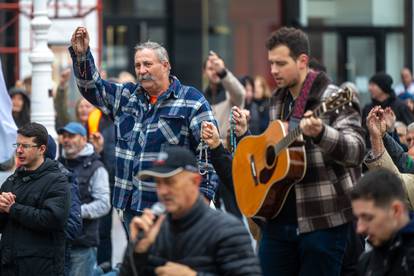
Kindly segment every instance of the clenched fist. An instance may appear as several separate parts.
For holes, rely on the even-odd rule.
[[[71,45],[77,55],[84,55],[86,52],[89,46],[90,39],[86,28],[84,27],[77,27],[77,28],[73,34],[71,40]]]

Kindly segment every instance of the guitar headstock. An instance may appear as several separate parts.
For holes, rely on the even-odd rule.
[[[345,108],[346,103],[347,104],[351,105],[353,98],[354,93],[353,92],[349,87],[344,87],[335,92],[329,97],[325,99],[322,103],[321,108],[321,112],[324,113],[330,112],[334,111],[339,112],[338,110],[341,108]]]

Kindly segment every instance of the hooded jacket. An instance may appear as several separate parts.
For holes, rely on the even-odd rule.
[[[10,98],[13,98],[13,96],[18,94],[22,95],[23,101],[23,106],[21,111],[19,112],[13,112],[12,115],[15,122],[18,128],[30,122],[30,100],[25,90],[18,88],[12,88],[9,92]]]
[[[33,171],[27,171],[23,168],[17,169],[15,173],[9,177],[1,187],[0,192],[11,192],[16,195],[15,203],[11,206],[9,214],[0,212],[0,231],[2,235],[0,243],[0,275],[63,275],[64,256],[65,228],[69,213],[70,199],[70,193],[66,175],[62,174],[56,161],[46,159],[40,167]]]

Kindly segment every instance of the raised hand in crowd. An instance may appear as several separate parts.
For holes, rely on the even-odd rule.
[[[370,134],[370,137],[377,138],[377,137],[382,138],[386,131],[387,125],[385,117],[386,117],[385,113],[387,113],[379,106],[375,106],[377,107],[372,108],[367,117],[367,128]]]
[[[99,132],[94,132],[89,135],[89,141],[93,146],[95,150],[95,152],[100,153],[102,152],[104,145],[104,139],[103,135]]]
[[[16,197],[13,193],[7,192],[2,192],[0,195],[0,212],[7,213],[9,213],[10,209],[11,206],[15,203],[15,199]]]
[[[201,136],[203,140],[209,147],[211,149],[217,148],[221,143],[221,142],[218,130],[214,124],[206,121],[202,123],[202,125]]]
[[[222,73],[226,68],[224,62],[215,52],[211,51],[210,52],[208,57],[208,61],[210,61],[212,65],[213,70],[218,74]]]
[[[374,156],[379,156],[384,150],[384,146],[382,141],[382,137],[384,136],[387,127],[385,117],[385,111],[379,106],[375,106],[377,107],[372,108],[368,115],[366,119],[366,123],[369,133],[372,147],[372,151]]]
[[[77,55],[84,55],[88,49],[90,40],[88,32],[86,28],[84,27],[78,27],[73,34],[71,40],[71,45]]]
[[[383,114],[386,125],[386,130],[389,132],[393,132],[395,128],[396,116],[391,107],[386,107]]]
[[[65,87],[70,79],[71,75],[71,68],[68,67],[68,68],[63,69],[60,75],[59,84],[60,87]]]
[[[138,217],[138,216],[134,217],[131,222],[129,226],[130,232],[130,236],[133,240],[137,240],[138,236],[141,231],[145,231],[144,232],[143,238],[138,241],[134,249],[135,253],[146,253],[150,247],[154,242],[160,230],[161,225],[165,218],[164,214],[160,215],[156,221],[155,216],[150,209],[144,209],[143,215]]]
[[[247,132],[248,128],[248,116],[250,112],[248,110],[244,109],[240,109],[239,107],[235,106],[232,109],[232,119],[234,120],[235,124],[235,132],[236,136],[240,137],[244,135]]]

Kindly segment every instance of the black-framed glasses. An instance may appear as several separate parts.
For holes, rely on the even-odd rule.
[[[14,146],[13,147],[16,149],[17,149],[21,147],[25,150],[30,149],[28,148],[39,147],[39,145],[33,144],[26,144],[16,143],[12,145]]]

